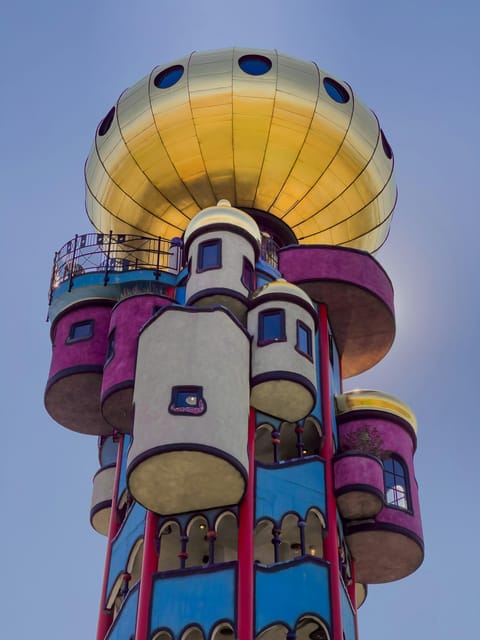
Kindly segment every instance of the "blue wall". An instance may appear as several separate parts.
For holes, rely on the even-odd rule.
[[[305,614],[312,614],[322,618],[330,627],[330,605],[328,567],[322,560],[314,558],[305,558],[271,567],[256,567],[255,582],[256,595],[255,610],[255,629],[256,635],[265,628],[281,621],[293,630],[299,617]]]
[[[324,469],[324,464],[322,460],[315,458],[304,458],[289,462],[283,462],[267,467],[257,463],[256,472],[256,521],[265,518],[269,518],[278,523],[287,512],[296,512],[301,517],[306,517],[309,508],[316,507],[325,514]]]
[[[158,573],[154,578],[153,593],[151,611],[151,632],[160,627],[169,628],[176,636],[186,625],[198,624],[203,629],[206,636],[219,621],[228,620],[234,625],[235,621],[236,597],[236,563],[230,563],[221,567]]]

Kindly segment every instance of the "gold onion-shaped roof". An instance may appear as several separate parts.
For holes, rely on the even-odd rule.
[[[232,49],[192,54],[167,65],[157,67],[145,78],[122,94],[114,107],[100,124],[85,167],[87,212],[94,226],[102,232],[145,234],[170,238],[181,235],[196,213],[222,199],[228,199],[234,207],[255,209],[268,212],[281,219],[293,230],[300,243],[344,245],[369,251],[375,251],[385,240],[396,199],[392,152],[381,131],[376,116],[354,96],[349,86],[334,79],[311,62],[305,62],[273,51]]]

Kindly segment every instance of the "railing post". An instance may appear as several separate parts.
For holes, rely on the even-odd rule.
[[[50,283],[49,294],[48,303],[51,304],[53,292],[53,287],[55,280],[55,275],[57,271],[57,269],[58,251],[56,251],[54,257],[52,271]]]
[[[77,245],[78,234],[76,234],[74,240],[74,246],[72,258],[70,262],[70,267],[69,286],[68,291],[70,292],[73,286],[73,281],[75,264]]]
[[[109,279],[108,273],[109,275],[109,264],[111,247],[112,239],[112,230],[110,230],[109,235],[108,247],[107,249],[106,266],[104,280],[104,285],[105,287],[108,283]]]
[[[156,280],[158,280],[160,275],[160,268],[159,270],[160,265],[160,261],[161,243],[161,237],[158,237],[157,242],[157,255],[156,266],[156,270],[154,274]]]

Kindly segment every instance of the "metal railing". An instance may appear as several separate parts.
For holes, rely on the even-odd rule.
[[[278,268],[278,255],[279,245],[275,242],[271,236],[262,233],[261,246],[260,255],[261,259],[271,266],[276,269]]]
[[[115,234],[111,232],[107,234],[95,233],[77,235],[71,240],[63,245],[55,254],[49,293],[49,303],[56,288],[65,282],[69,283],[69,292],[72,288],[74,279],[78,276],[90,273],[103,274],[103,281],[106,285],[109,280],[109,274],[140,270],[152,270],[154,276],[157,280],[162,272],[177,274],[183,266],[183,246],[180,239],[168,240],[161,238],[144,237],[126,234]]]

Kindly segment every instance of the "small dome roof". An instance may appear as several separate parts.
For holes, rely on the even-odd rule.
[[[186,246],[190,237],[200,229],[205,229],[211,225],[229,225],[241,229],[249,234],[260,249],[261,243],[261,234],[257,224],[253,218],[243,211],[232,207],[230,202],[225,199],[221,199],[216,206],[205,208],[192,219],[189,223],[184,234],[184,242]]]
[[[282,298],[282,296],[296,297],[304,303],[303,306],[306,306],[310,308],[314,315],[316,315],[315,307],[309,296],[299,287],[291,283],[284,279],[278,279],[264,285],[252,293],[251,299],[253,304],[259,304],[262,298]]]

